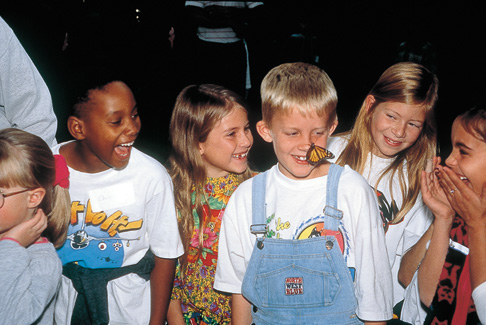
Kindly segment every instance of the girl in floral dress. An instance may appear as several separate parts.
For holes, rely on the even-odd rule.
[[[169,324],[229,324],[231,320],[231,304],[230,295],[215,291],[213,285],[217,262],[219,233],[225,208],[230,196],[241,182],[252,176],[248,166],[248,154],[253,142],[245,104],[236,94],[220,86],[207,84],[189,86],[182,90],[176,101],[171,120],[170,127],[172,150],[169,160],[169,169],[174,185],[176,207],[178,211],[179,229],[186,253],[179,260],[167,319]]]

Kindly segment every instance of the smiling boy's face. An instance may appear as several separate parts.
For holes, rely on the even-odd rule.
[[[326,175],[328,171],[328,163],[313,166],[308,163],[306,159],[306,155],[312,143],[318,146],[326,147],[328,139],[337,126],[337,120],[329,128],[328,116],[326,115],[320,117],[314,112],[310,113],[305,116],[296,109],[292,109],[288,114],[276,113],[272,118],[270,127],[263,121],[258,122],[257,129],[259,133],[266,142],[273,142],[274,150],[278,160],[278,168],[284,175],[292,179],[310,179]]]
[[[81,138],[76,137],[82,149],[81,157],[84,161],[85,170],[80,170],[91,173],[104,171],[110,168],[123,169],[129,162],[132,146],[140,131],[141,124],[137,109],[137,105],[133,95],[129,87],[122,82],[112,82],[107,85],[101,90],[93,90],[90,94],[89,106],[84,117],[78,119],[82,130]]]

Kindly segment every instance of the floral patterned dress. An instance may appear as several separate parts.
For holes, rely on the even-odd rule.
[[[180,300],[183,314],[186,324],[229,324],[231,320],[231,296],[223,293],[214,291],[213,286],[217,263],[219,236],[224,209],[231,195],[239,184],[238,176],[234,174],[229,174],[225,177],[207,178],[204,190],[209,203],[209,209],[204,197],[202,197],[204,218],[207,226],[204,232],[203,248],[199,252],[198,234],[200,225],[196,210],[194,208],[195,224],[193,234],[188,251],[188,264],[182,278],[181,270],[178,264],[171,300]],[[195,189],[192,188],[192,202],[195,203]]]

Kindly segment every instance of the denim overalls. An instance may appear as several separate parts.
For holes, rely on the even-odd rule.
[[[266,173],[261,173],[253,178],[252,211],[253,217],[250,229],[257,239],[242,285],[242,294],[253,304],[252,315],[254,324],[361,324],[355,313],[357,305],[352,279],[335,237],[327,235],[303,240],[290,240],[266,238],[265,197]],[[337,193],[339,180],[343,167],[331,163],[327,181],[326,206],[323,210],[324,229],[337,231],[342,217],[342,211],[337,209]]]

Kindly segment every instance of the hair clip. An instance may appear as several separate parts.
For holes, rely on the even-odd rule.
[[[69,172],[65,158],[61,155],[54,155],[55,161],[55,180],[53,184],[53,186],[59,185],[63,188],[68,188],[69,186]]]

